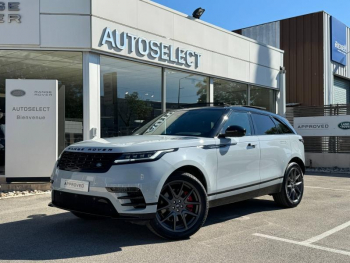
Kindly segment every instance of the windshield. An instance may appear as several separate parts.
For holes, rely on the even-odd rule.
[[[187,136],[210,137],[214,137],[213,133],[215,132],[216,127],[220,124],[222,117],[227,111],[227,109],[220,109],[214,108],[212,109],[199,109],[191,110],[171,111],[166,113],[152,121],[147,124],[135,132],[134,135],[172,135]]]

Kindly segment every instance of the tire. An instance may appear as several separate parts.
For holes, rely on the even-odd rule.
[[[209,206],[207,195],[205,189],[199,180],[192,175],[186,172],[177,172],[165,182],[159,198],[157,210],[155,218],[148,222],[147,227],[157,235],[163,238],[175,240],[186,239],[197,232],[203,225],[207,217]]]
[[[102,217],[94,215],[88,214],[77,212],[73,212],[71,211],[72,214],[81,219],[87,220],[91,220],[104,219],[104,217]]]
[[[274,201],[280,206],[288,208],[292,208],[298,206],[302,199],[304,191],[304,176],[301,168],[297,163],[291,162],[288,166],[285,173],[283,182],[281,192],[277,193],[278,194],[273,194]]]

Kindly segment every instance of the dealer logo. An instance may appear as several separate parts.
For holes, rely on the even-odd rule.
[[[16,90],[12,90],[10,93],[12,96],[17,97],[21,97],[25,95],[27,93],[23,90],[17,89]]]
[[[347,130],[350,129],[350,122],[348,121],[344,122],[342,122],[338,124],[338,127],[341,129]]]

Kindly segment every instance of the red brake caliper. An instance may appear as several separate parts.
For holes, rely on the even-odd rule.
[[[186,206],[189,211],[192,212],[193,212],[193,205],[188,205]],[[189,196],[187,200],[188,202],[192,202],[193,201],[193,197],[191,196]],[[184,192],[185,196],[189,193],[188,192]]]

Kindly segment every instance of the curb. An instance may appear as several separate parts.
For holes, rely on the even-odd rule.
[[[33,191],[35,190],[46,191],[51,189],[51,183],[3,183],[5,184],[0,184],[0,192],[7,191]]]

